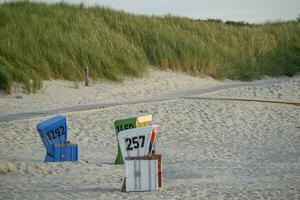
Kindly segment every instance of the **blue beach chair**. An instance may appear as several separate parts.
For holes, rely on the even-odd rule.
[[[76,144],[67,143],[67,120],[65,116],[59,115],[54,117],[53,117],[37,124],[37,129],[39,133],[41,139],[44,145],[46,150],[46,154],[44,162],[52,162],[73,161],[77,161],[78,159],[78,145]]]

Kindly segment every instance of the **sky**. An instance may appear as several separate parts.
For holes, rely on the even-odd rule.
[[[168,14],[193,18],[198,19],[221,19],[224,21],[228,20],[237,21],[244,21],[252,23],[260,23],[268,21],[283,20],[292,20],[297,18],[300,13],[300,0],[64,0],[64,2],[78,4],[84,1],[84,4],[89,6],[98,5],[109,7],[115,9],[137,14],[154,15],[158,15],[162,16]],[[40,1],[50,3],[60,2],[62,0],[31,0],[34,1]],[[0,0],[2,2],[6,0]]]

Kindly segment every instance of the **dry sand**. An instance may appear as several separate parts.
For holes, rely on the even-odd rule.
[[[43,89],[34,94],[26,94],[18,92],[19,90],[15,89],[14,95],[9,95],[1,94],[0,99],[0,114],[6,114],[37,111],[61,108],[69,106],[83,105],[88,104],[117,102],[148,97],[159,96],[174,91],[195,88],[201,86],[201,87],[224,84],[225,83],[209,78],[197,78],[186,75],[182,73],[159,71],[151,69],[144,77],[136,79],[129,79],[120,84],[106,81],[91,83],[91,86],[85,87],[83,82],[79,83],[79,89],[76,89],[74,82],[68,81],[43,81]]]
[[[255,86],[256,87],[250,86],[245,86],[237,88],[233,88],[225,90],[223,90],[211,93],[204,95],[200,95],[202,96],[213,97],[223,97],[238,98],[261,99],[268,100],[291,101],[300,101],[300,94],[299,90],[300,86],[300,80],[299,75],[295,77],[282,79],[276,83],[267,85]]]
[[[76,163],[42,163],[44,156],[44,149],[35,128],[36,124],[47,117],[34,119],[0,123],[0,199],[143,199],[300,199],[300,108],[296,106],[253,102],[240,102],[178,99],[162,102],[114,107],[66,114],[69,120],[69,139],[79,144],[80,161]],[[125,99],[155,95],[160,95],[173,90],[194,88],[214,84],[227,84],[227,81],[222,82],[207,78],[195,78],[171,72],[151,71],[149,75],[141,79],[129,80],[122,84],[103,83],[86,88],[73,89],[68,82],[56,81],[46,83],[44,91],[34,95],[23,95],[23,100],[5,96],[0,97],[1,113],[14,113],[73,105],[77,103],[87,103],[103,101],[118,101]],[[116,119],[155,113],[153,122],[161,125],[161,129],[157,151],[163,154],[163,188],[159,192],[125,193],[120,192],[125,166],[113,165],[117,145],[112,123]],[[241,97],[278,100],[300,101],[300,76],[292,78],[281,78],[277,84],[235,88],[207,94],[220,97]],[[67,100],[55,96],[57,90],[64,96],[69,96]]]

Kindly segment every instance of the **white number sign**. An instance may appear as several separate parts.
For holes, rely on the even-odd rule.
[[[126,157],[137,157],[150,156],[153,150],[153,146],[155,142],[156,136],[157,132],[158,134],[159,125],[150,125],[145,127],[139,128],[129,129],[119,132],[118,137],[118,138],[124,161]]]

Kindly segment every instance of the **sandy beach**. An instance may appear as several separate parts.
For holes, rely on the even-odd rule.
[[[195,88],[201,86],[201,87],[224,84],[223,82],[215,80],[211,78],[195,78],[182,73],[178,73],[165,71],[159,71],[151,69],[143,77],[132,79],[127,78],[124,82],[118,83],[106,81],[96,82],[91,81],[90,86],[84,87],[84,82],[78,83],[79,88],[77,90],[73,81],[43,81],[43,89],[34,94],[23,94],[20,86],[13,88],[14,92],[12,95],[7,95],[1,94],[0,99],[0,105],[5,105],[0,107],[0,113],[5,114],[38,111],[79,105],[99,103],[119,102],[122,101],[150,97],[160,96],[169,92]]]
[[[52,116],[0,123],[0,199],[169,199],[300,199],[300,106],[293,105],[253,102],[226,101],[193,99],[171,99],[167,101],[118,106],[75,112],[65,113],[69,121],[69,139],[79,144],[79,163],[43,163],[44,148],[36,130],[36,124]],[[0,115],[47,110],[71,106],[97,103],[114,102],[165,95],[172,92],[230,84],[236,82],[227,80],[220,81],[209,78],[199,78],[168,71],[159,71],[152,69],[144,77],[137,79],[129,79],[121,83],[100,82],[84,88],[81,82],[79,89],[74,88],[74,83],[66,81],[45,81],[43,89],[36,94],[24,94],[19,92],[9,95],[0,94]],[[153,123],[161,125],[157,151],[163,155],[163,187],[161,191],[155,192],[124,193],[120,191],[125,170],[124,165],[113,165],[117,149],[117,143],[112,123],[117,119],[152,114],[154,114]],[[300,102],[300,76],[289,78],[285,77],[273,79],[277,83],[255,86],[243,86],[199,95],[207,97],[244,98]]]

